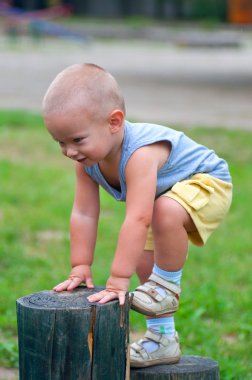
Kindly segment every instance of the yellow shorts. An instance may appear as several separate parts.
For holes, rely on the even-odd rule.
[[[199,173],[186,180],[176,183],[172,188],[162,195],[172,198],[182,205],[191,217],[198,231],[192,233],[188,233],[189,240],[194,244],[199,246],[204,245],[211,234],[220,224],[227,213],[230,207],[232,199],[232,184],[213,177],[207,174]],[[154,248],[151,226],[149,229],[145,246],[145,250],[153,250]]]

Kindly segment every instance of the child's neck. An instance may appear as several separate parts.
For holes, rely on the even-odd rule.
[[[121,156],[121,152],[123,143],[123,135],[120,140],[118,139],[117,143],[108,156],[103,160],[99,162],[99,167],[102,174],[108,183],[113,187],[120,190],[119,169]]]

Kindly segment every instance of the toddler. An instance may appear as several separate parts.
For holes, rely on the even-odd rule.
[[[131,276],[136,272],[141,284],[132,294],[132,308],[140,313],[146,315],[147,331],[144,337],[131,345],[131,367],[143,367],[158,364],[177,363],[180,358],[179,338],[175,328],[173,315],[179,306],[181,276],[188,249],[188,240],[199,246],[204,245],[211,234],[219,225],[228,211],[232,196],[232,185],[227,163],[210,150],[187,137],[184,133],[162,126],[146,123],[131,123],[125,119],[125,103],[119,87],[113,76],[102,68],[94,64],[76,64],[67,68],[57,75],[47,91],[43,101],[43,114],[46,127],[53,138],[60,146],[63,154],[75,161],[76,183],[76,190],[70,223],[71,257],[72,269],[68,279],[54,287],[54,291],[72,290],[85,281],[87,288],[94,288],[91,271],[96,240],[100,206],[99,197],[99,185],[117,200],[126,202],[126,214],[119,233],[117,246],[105,290],[89,296],[88,301],[102,304],[117,298],[122,306],[124,302]]]

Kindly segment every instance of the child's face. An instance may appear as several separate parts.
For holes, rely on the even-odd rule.
[[[79,113],[70,112],[70,114],[66,112],[65,116],[59,115],[51,116],[45,118],[45,123],[48,130],[54,139],[54,140],[58,142],[64,155],[73,160],[77,161],[86,166],[90,166],[103,160],[110,157],[109,156],[115,148],[115,144],[114,133],[111,132],[111,127],[109,119],[101,118],[92,118],[89,116],[85,115],[85,112],[77,112]]]

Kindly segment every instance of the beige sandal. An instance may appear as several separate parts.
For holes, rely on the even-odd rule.
[[[132,343],[130,347],[130,363],[131,367],[146,367],[154,365],[167,364],[171,364],[178,363],[181,357],[181,353],[179,343],[179,338],[177,332],[175,333],[174,337],[167,337],[152,330],[148,329],[143,339],[141,339],[137,342]],[[148,353],[144,347],[143,343],[148,341],[153,341],[158,344],[158,348],[150,353]]]
[[[179,303],[179,298],[181,290],[179,286],[173,283],[167,281],[163,279],[157,275],[152,273],[150,277],[149,276],[149,281],[138,287],[135,290],[131,295],[131,308],[136,311],[145,315],[150,316],[157,316],[168,313],[174,313],[178,309]],[[161,288],[165,290],[165,296],[161,296],[155,288]]]

